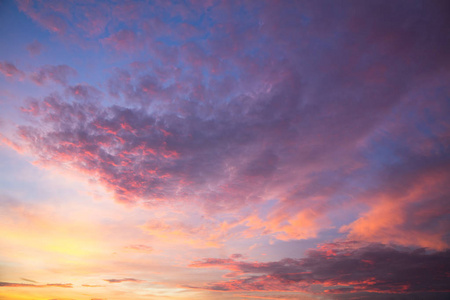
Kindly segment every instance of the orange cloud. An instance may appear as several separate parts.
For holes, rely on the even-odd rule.
[[[39,288],[48,287],[56,287],[69,288],[73,288],[73,286],[71,283],[65,284],[56,283],[39,285],[40,284],[32,284],[16,283],[4,282],[0,282],[0,287],[35,287]]]
[[[309,208],[301,210],[297,212],[293,211],[287,211],[282,208],[269,215],[265,220],[257,215],[250,215],[239,223],[248,227],[243,233],[244,236],[250,237],[261,234],[270,235],[282,241],[307,239],[316,237],[321,230],[329,226],[327,221],[325,220],[325,216],[313,209]]]
[[[398,194],[394,193],[380,196],[380,199],[372,199],[373,203],[369,211],[363,214],[355,221],[340,228],[340,232],[348,232],[348,238],[363,241],[387,243],[394,243],[407,246],[419,246],[439,250],[443,250],[449,247],[448,242],[445,241],[445,237],[448,232],[448,228],[449,224],[443,219],[435,224],[428,230],[423,228],[421,224],[426,224],[435,219],[440,220],[440,216],[445,215],[445,196],[446,190],[445,186],[447,177],[440,174],[429,176],[422,176],[421,181],[413,185],[403,194]]]

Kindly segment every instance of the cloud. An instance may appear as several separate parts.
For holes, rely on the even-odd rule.
[[[35,40],[32,43],[28,44],[26,48],[30,54],[31,56],[35,56],[39,55],[42,51],[43,50],[43,46],[39,41]]]
[[[74,69],[66,65],[58,65],[54,66],[50,65],[46,65],[39,68],[33,72],[25,72],[19,69],[13,64],[9,62],[0,62],[0,72],[5,76],[9,78],[13,78],[21,80],[27,77],[37,84],[42,85],[50,81],[59,84],[63,85],[67,85],[69,78],[77,75],[77,71]],[[89,88],[93,94],[94,93],[91,97],[95,97],[95,93],[99,94],[99,92],[94,90],[95,88],[87,86],[81,85],[76,86],[78,87],[72,87],[73,92],[79,91],[80,97],[86,97],[87,91]]]
[[[68,8],[63,5],[65,4],[54,2],[47,2],[19,0],[17,1],[19,9],[28,15],[32,19],[40,25],[52,32],[62,34],[66,32],[68,25],[65,19],[69,13]]]
[[[200,287],[216,291],[319,291],[333,296],[360,293],[448,293],[448,256],[450,224],[448,202],[450,176],[449,68],[448,4],[443,2],[341,2],[265,1],[243,2],[214,1],[147,3],[124,2],[95,6],[88,1],[18,1],[19,9],[43,27],[63,39],[94,51],[108,50],[98,63],[118,67],[98,85],[71,82],[77,72],[67,65],[43,66],[28,77],[38,84],[57,83],[60,91],[37,96],[22,107],[26,126],[18,126],[16,139],[3,139],[5,143],[36,158],[39,166],[56,166],[73,170],[106,187],[116,200],[127,205],[140,205],[151,210],[160,205],[182,211],[184,203],[192,203],[199,215],[186,210],[184,219],[151,218],[140,227],[152,240],[151,245],[181,244],[196,248],[225,246],[234,252],[234,245],[260,244],[277,239],[272,246],[297,244],[290,241],[321,239],[334,235],[361,242],[327,244],[301,258],[267,262],[253,262],[238,254],[223,258],[209,258],[191,263],[191,267],[225,269],[227,280]],[[152,248],[141,240],[120,244],[121,250],[148,253]],[[21,78],[27,75],[10,62],[0,64],[2,73],[8,77]],[[104,279],[108,283],[141,282],[135,278]],[[424,247],[428,249],[407,249],[400,246]],[[30,53],[40,52],[30,46]]]
[[[81,286],[86,287],[93,287],[91,288],[98,287],[106,287],[103,285],[96,285],[84,284]]]
[[[270,235],[282,241],[317,238],[325,230],[339,228],[351,238],[384,243],[410,244],[442,250],[449,246],[445,236],[449,226],[445,204],[449,141],[447,87],[448,46],[441,32],[448,22],[437,5],[426,5],[421,9],[403,2],[356,5],[307,5],[301,2],[289,3],[258,2],[239,5],[194,5],[192,10],[169,4],[148,9],[174,18],[149,19],[145,24],[135,23],[146,11],[138,4],[125,4],[110,8],[127,26],[112,26],[102,44],[124,53],[145,54],[147,61],[137,61],[115,70],[105,84],[111,97],[100,102],[101,92],[87,84],[68,86],[63,95],[54,93],[33,101],[22,109],[37,126],[20,126],[18,133],[24,146],[43,163],[74,169],[113,191],[116,200],[130,205],[142,203],[147,207],[193,200],[207,215],[241,211],[241,223],[247,237]],[[194,232],[208,239],[208,230],[181,224],[165,224],[162,230],[187,236]],[[68,76],[52,76],[45,66],[37,83],[51,80],[67,85]],[[58,7],[43,7],[64,15],[72,12],[67,3]],[[263,207],[269,199],[278,199],[268,212],[243,208]],[[180,36],[171,38],[170,32],[182,24],[186,31]],[[208,18],[198,19],[193,12],[207,10]],[[251,11],[244,20],[236,11]]]
[[[442,112],[450,109],[444,95],[438,94],[433,86],[425,88],[423,92],[434,99],[425,113],[422,104],[416,103],[404,103],[396,108],[378,133],[373,138],[373,144],[368,147],[367,155],[375,167],[372,173],[373,185],[361,195],[361,203],[366,204],[369,209],[361,213],[356,221],[341,227],[341,232],[349,232],[349,238],[375,242],[400,244],[408,246],[415,245],[442,250],[447,249],[449,244],[447,233],[450,227],[450,223],[448,219],[449,211],[446,207],[445,203],[450,191],[447,183],[450,179],[450,157],[448,153],[450,142],[447,136],[448,132],[448,122],[439,120],[444,120]],[[426,117],[429,113],[434,115],[433,120]],[[395,114],[398,121],[392,122]]]
[[[121,51],[132,52],[140,48],[140,40],[135,32],[131,30],[121,30],[107,38],[103,39],[102,42],[106,45],[116,50]]]
[[[3,75],[7,77],[14,78],[16,77],[20,79],[24,77],[25,75],[25,73],[17,68],[14,64],[7,62],[0,62],[0,71]]]
[[[229,270],[243,278],[211,284],[203,288],[214,290],[233,291],[312,291],[310,286],[321,285],[324,293],[338,293],[342,292],[351,293],[360,292],[385,293],[450,292],[448,287],[449,281],[447,274],[450,269],[448,262],[450,251],[430,252],[423,248],[411,249],[372,243],[346,242],[337,243],[324,244],[319,250],[310,250],[305,258],[299,259],[291,259],[287,258],[276,262],[247,262],[230,259],[205,259],[191,263],[190,267],[199,268],[217,268]]]
[[[0,286],[7,287],[35,287],[39,288],[48,287],[54,287],[69,288],[73,288],[73,285],[69,283],[70,284],[65,284],[55,283],[39,285],[37,284],[32,284],[16,283],[4,282],[0,282]]]
[[[304,209],[296,209],[282,206],[280,207],[275,207],[271,213],[264,218],[254,214],[243,219],[240,223],[248,228],[243,233],[248,237],[252,237],[264,234],[269,234],[280,240],[284,241],[306,239],[317,237],[318,233],[322,230],[329,227],[328,222],[321,209],[308,208]]]
[[[229,231],[230,229],[237,225],[236,223],[232,224],[228,224],[227,222],[215,222],[204,220],[201,225],[184,222],[178,220],[174,221],[161,221],[157,219],[153,219],[146,222],[144,225],[140,226],[145,233],[164,241],[165,243],[189,245],[196,248],[220,247],[228,239],[232,236]]]
[[[79,101],[96,101],[102,98],[102,92],[100,91],[95,87],[88,84],[78,84],[74,86],[68,86],[65,91],[67,96],[73,97],[75,99]]]
[[[47,30],[62,37],[68,35],[79,42],[82,35],[90,38],[94,38],[103,33],[105,29],[106,24],[109,20],[109,6],[101,3],[93,3],[89,1],[81,1],[75,5],[68,2],[57,2],[27,1],[21,0],[17,1],[19,9],[30,17],[34,21]]]
[[[295,84],[299,80],[295,74],[287,73],[285,82],[281,83],[268,94],[263,93],[247,101],[246,107],[241,107],[241,97],[236,97],[228,102],[218,103],[207,113],[199,103],[182,101],[163,105],[159,114],[149,114],[143,109],[131,109],[115,105],[108,108],[68,103],[59,96],[49,96],[39,104],[40,117],[55,131],[36,135],[31,139],[36,143],[46,142],[47,146],[34,148],[44,160],[57,162],[66,157],[72,157],[72,163],[75,167],[96,175],[103,183],[114,190],[119,199],[133,202],[140,198],[168,200],[175,198],[185,198],[195,194],[198,198],[209,199],[210,207],[233,206],[244,200],[258,201],[266,189],[276,190],[278,182],[288,190],[294,188],[299,179],[290,175],[298,167],[303,164],[303,171],[297,176],[305,176],[314,165],[324,161],[331,164],[338,151],[330,151],[319,146],[334,141],[322,137],[318,139],[314,130],[306,130],[307,126],[315,129],[315,120],[303,125],[296,117],[307,113],[297,100],[300,92]],[[293,152],[291,142],[293,138],[318,144],[314,151],[298,143],[298,151]],[[21,127],[21,136],[31,138],[32,128]],[[69,122],[73,124],[61,131],[60,122]],[[287,193],[272,195],[285,198]],[[334,133],[323,131],[322,136]],[[310,157],[313,153],[318,154],[317,158]],[[356,139],[362,132],[351,138]],[[348,162],[344,159],[337,164]],[[337,144],[335,150],[342,146]]]
[[[232,259],[241,259],[245,257],[241,254],[237,253],[235,254],[233,254],[229,257]]]
[[[35,281],[30,279],[24,278],[19,278],[25,281],[35,283],[39,283]]]
[[[121,279],[104,279],[104,281],[106,281],[110,283],[114,283],[129,282],[134,282],[138,283],[145,282],[145,281],[137,279],[131,278],[123,278]]]
[[[23,150],[22,147],[10,139],[6,137],[1,134],[0,135],[0,141],[4,144],[13,149],[19,153],[22,153]]]
[[[63,85],[67,84],[70,77],[76,76],[77,74],[76,70],[66,65],[57,65],[55,66],[47,65],[38,69],[37,71],[30,75],[31,80],[37,84],[40,85],[47,83],[49,81]]]
[[[153,252],[153,247],[145,245],[139,244],[135,245],[131,245],[126,247],[126,249],[128,249],[134,251],[148,253]]]
[[[448,248],[448,243],[445,239],[450,226],[449,222],[445,219],[448,212],[445,207],[443,198],[421,204],[419,203],[420,209],[416,211],[417,204],[402,204],[393,199],[384,199],[376,204],[372,205],[372,208],[352,223],[341,228],[341,232],[349,232],[348,236],[349,238],[375,242],[393,242],[407,246],[418,245],[435,249],[443,250]],[[428,204],[429,208],[424,207]]]

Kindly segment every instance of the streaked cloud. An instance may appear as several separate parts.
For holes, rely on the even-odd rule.
[[[73,288],[73,285],[69,283],[65,283],[63,284],[59,283],[41,284],[43,285],[36,284],[16,283],[4,282],[0,282],[0,286],[5,287],[35,287],[39,288],[48,287],[56,287],[69,288]]]
[[[20,70],[13,64],[9,62],[0,62],[0,71],[4,76],[14,78],[12,77],[22,78],[25,76],[24,72]]]
[[[137,283],[144,282],[143,280],[139,280],[134,278],[124,278],[120,279],[103,279],[106,281],[110,283],[114,283],[129,282],[135,282]]]

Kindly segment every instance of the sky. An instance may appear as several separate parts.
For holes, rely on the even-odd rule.
[[[449,299],[450,288],[450,2],[430,0],[231,1],[211,0],[112,1],[0,0],[0,299],[12,300],[237,299],[309,300],[386,299]]]

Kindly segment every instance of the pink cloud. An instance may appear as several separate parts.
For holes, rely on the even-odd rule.
[[[75,17],[78,17],[79,21],[77,27],[82,30],[80,31],[89,38],[95,38],[104,33],[106,29],[108,22],[110,22],[112,17],[111,14],[111,5],[104,3],[95,3],[95,5],[89,5],[89,3],[84,3],[87,5],[84,5],[75,10]]]
[[[200,225],[191,224],[187,222],[175,221],[167,221],[151,220],[141,226],[142,230],[153,237],[170,244],[177,244],[188,245],[194,248],[207,248],[214,247],[216,248],[222,246],[225,241],[231,238],[232,234],[228,231],[234,226],[223,222],[205,222]]]
[[[18,6],[20,10],[26,14],[37,23],[46,29],[61,36],[66,36],[76,37],[75,40],[80,41],[79,37],[84,36],[94,38],[103,33],[107,24],[110,19],[109,9],[109,5],[98,3],[94,3],[90,1],[80,1],[75,4],[71,2],[61,1],[52,1],[18,0]]]
[[[69,12],[65,5],[61,2],[46,2],[23,0],[19,0],[18,3],[19,9],[25,13],[29,16],[36,22],[40,25],[52,32],[64,34],[68,26],[68,25],[65,19],[68,16]]]
[[[102,40],[102,43],[118,51],[131,52],[138,50],[142,47],[140,40],[135,32],[131,30],[123,29]]]
[[[93,101],[101,96],[93,87],[83,84],[67,87],[65,96],[52,95],[22,109],[45,126],[46,132],[32,126],[20,128],[19,133],[31,151],[44,163],[71,167],[100,182],[115,194],[117,200],[130,204],[141,202],[149,206],[197,198],[205,213],[231,212],[272,199],[280,200],[268,213],[248,213],[241,223],[248,237],[264,234],[286,241],[319,237],[323,230],[334,228],[332,217],[340,218],[341,233],[375,242],[406,244],[407,239],[417,245],[442,249],[447,245],[443,239],[447,225],[443,203],[445,188],[428,186],[433,197],[424,192],[408,199],[406,187],[421,188],[415,184],[423,178],[419,174],[436,171],[443,174],[439,180],[446,181],[448,160],[446,153],[448,146],[447,98],[423,90],[447,92],[443,78],[432,87],[427,85],[449,74],[429,74],[444,56],[444,39],[437,33],[444,23],[441,14],[425,27],[403,26],[401,22],[421,18],[422,13],[413,8],[401,9],[398,3],[380,5],[377,9],[385,15],[386,22],[380,22],[369,6],[317,7],[300,3],[288,4],[274,3],[243,3],[238,9],[249,13],[248,18],[240,19],[234,14],[236,7],[228,3],[198,4],[190,12],[180,4],[158,6],[151,9],[143,4],[124,3],[112,8],[112,14],[129,25],[117,31],[112,23],[103,44],[124,53],[146,53],[148,60],[117,71],[107,82],[108,91],[116,103],[109,106]],[[155,17],[136,23],[147,11],[141,6],[179,18],[175,25]],[[43,7],[72,21],[71,10],[63,3]],[[216,21],[198,26],[191,19],[197,9]],[[49,80],[67,84],[67,78],[50,75],[45,71],[34,79],[39,83]],[[181,31],[174,46],[157,39],[171,34],[178,26]],[[28,13],[33,13],[40,5],[27,4]],[[355,206],[355,211],[343,212],[340,207]],[[425,14],[431,14],[437,9],[427,5]],[[361,37],[363,43],[355,43],[355,36]],[[404,12],[398,19],[395,10]],[[431,43],[414,43],[428,39]],[[417,62],[414,68],[407,60]],[[93,20],[97,12],[87,17]],[[398,206],[392,203],[401,198]]]
[[[21,79],[22,78],[25,76],[25,73],[17,68],[14,64],[7,62],[0,62],[0,71],[4,76],[12,78],[17,78]]]
[[[132,282],[139,283],[144,282],[146,281],[136,279],[134,278],[124,278],[120,279],[103,279],[106,281],[110,283],[117,283],[128,282]]]
[[[275,248],[282,244],[289,250],[303,240],[313,243],[331,236],[361,241],[328,244],[307,253],[306,257],[267,261],[251,261],[238,254],[194,261],[191,268],[212,268],[229,271],[221,281],[195,287],[212,291],[290,291],[328,294],[333,296],[360,293],[391,293],[448,292],[448,233],[450,228],[448,202],[450,131],[448,93],[448,37],[442,34],[449,23],[443,4],[408,5],[401,1],[381,3],[328,3],[268,1],[243,2],[211,1],[138,3],[124,2],[98,6],[89,1],[18,1],[20,10],[46,29],[73,43],[80,41],[108,50],[99,63],[119,66],[111,77],[97,84],[71,83],[76,71],[66,65],[44,66],[28,76],[37,84],[57,83],[60,92],[53,92],[20,106],[27,126],[19,126],[16,139],[1,138],[4,143],[37,159],[38,165],[67,168],[103,185],[116,200],[127,205],[141,205],[150,211],[162,206],[177,208],[193,202],[198,215],[181,218],[152,218],[138,227],[145,238],[119,245],[128,257],[144,257],[159,245],[185,245],[198,251],[220,251],[226,246],[229,251],[260,251],[249,244]],[[6,77],[21,78],[28,75],[6,61],[0,69]],[[110,283],[142,282],[136,278],[104,279]],[[427,249],[409,249],[402,246],[423,247]]]
[[[88,84],[78,84],[74,86],[68,86],[66,89],[66,94],[76,99],[76,100],[87,101],[95,101],[99,100],[102,96],[102,92],[96,88]]]
[[[128,249],[134,251],[148,253],[153,251],[153,247],[145,245],[139,244],[135,245],[131,245],[126,247],[126,249]]]
[[[144,109],[131,109],[119,106],[103,107],[95,103],[73,104],[58,96],[48,97],[24,110],[32,112],[46,124],[50,132],[39,132],[30,127],[22,127],[20,133],[34,153],[45,163],[70,165],[96,179],[115,193],[116,199],[125,203],[142,202],[155,205],[192,198],[199,199],[208,213],[226,210],[233,211],[249,203],[258,203],[270,197],[280,199],[280,203],[265,216],[255,214],[247,216],[240,224],[248,228],[243,234],[250,236],[266,234],[285,241],[318,237],[321,231],[333,227],[329,217],[340,205],[332,199],[351,193],[355,202],[362,202],[372,190],[362,186],[360,190],[352,189],[350,183],[358,181],[365,172],[371,172],[372,165],[362,158],[362,153],[368,150],[359,144],[362,139],[371,139],[372,127],[385,125],[371,117],[377,113],[383,115],[385,107],[375,111],[371,105],[361,106],[358,113],[368,116],[357,121],[347,117],[346,111],[336,107],[338,114],[328,117],[327,101],[315,108],[299,105],[297,100],[301,93],[297,84],[301,80],[295,72],[275,73],[272,87],[244,100],[241,96],[222,102],[201,104],[174,98],[167,102],[155,99],[148,104],[159,108],[150,114]],[[115,83],[110,82],[115,94],[140,102],[151,93],[161,98],[166,92],[170,97],[175,91],[163,86],[157,77],[147,75],[135,77],[128,72],[121,72]],[[408,175],[385,181],[383,174],[371,179],[381,190],[387,191],[397,184],[409,186],[417,180],[414,176],[445,162],[445,157],[435,154],[424,160],[412,154],[409,165],[399,165],[399,171]],[[432,247],[431,239],[439,250],[443,247],[441,239],[444,225],[432,239],[429,232],[437,226],[426,222],[416,225],[387,219],[386,227],[399,227],[397,237],[407,232],[424,239],[408,239],[416,245]],[[83,95],[86,101],[96,97],[81,85],[66,89],[72,97]],[[310,109],[316,110],[323,118],[308,119]],[[387,243],[386,239],[374,240],[371,236],[350,236]],[[412,202],[426,203],[424,194]],[[413,231],[400,228],[404,225],[414,227]],[[417,170],[408,173],[409,168],[415,166]],[[407,210],[404,220],[412,213]],[[392,242],[403,243],[395,237]],[[409,131],[400,135],[409,137]],[[385,168],[388,175],[392,170]],[[430,241],[425,241],[428,234]]]
[[[313,209],[307,209],[299,211],[295,209],[290,208],[290,212],[285,211],[282,207],[274,207],[274,212],[265,218],[262,218],[257,215],[251,215],[243,219],[240,223],[246,227],[243,233],[244,236],[253,237],[263,234],[271,235],[280,240],[285,241],[307,239],[317,237],[320,231],[329,227],[329,223],[323,212],[320,212]]]

